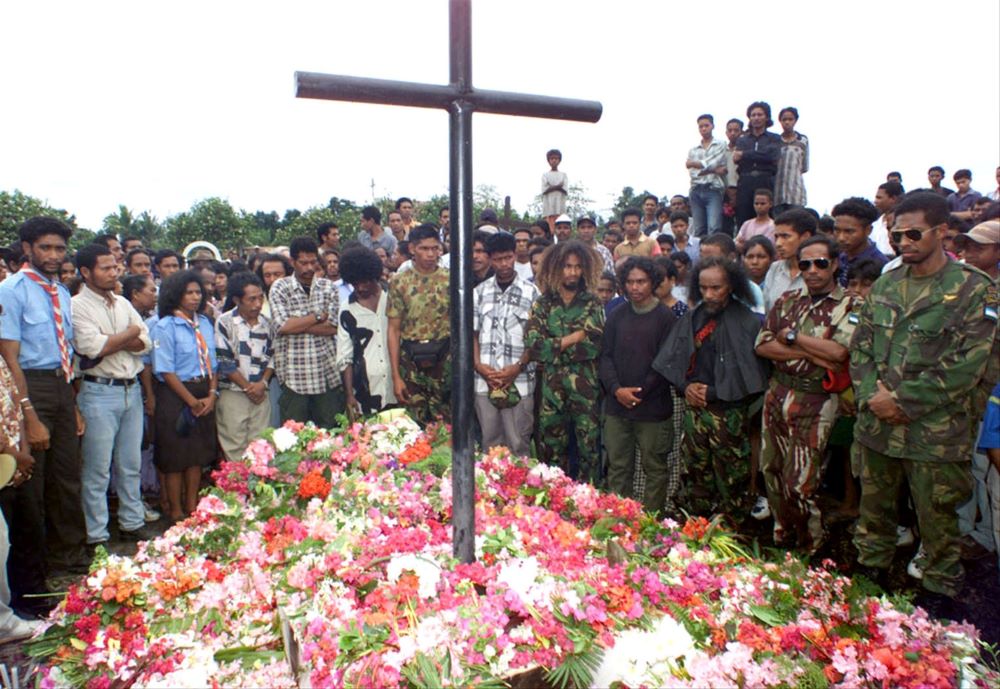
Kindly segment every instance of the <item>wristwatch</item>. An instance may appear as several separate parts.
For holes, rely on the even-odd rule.
[[[795,344],[797,337],[797,330],[793,328],[786,333],[785,337],[785,341],[788,346],[792,346]]]

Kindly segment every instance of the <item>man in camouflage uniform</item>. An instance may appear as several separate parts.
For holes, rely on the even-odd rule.
[[[774,539],[776,545],[795,546],[814,552],[825,540],[822,516],[816,498],[820,483],[820,472],[824,451],[838,410],[838,396],[823,386],[829,370],[846,376],[847,346],[854,328],[847,318],[855,304],[837,282],[838,261],[835,241],[826,236],[808,238],[798,247],[796,260],[805,284],[801,289],[785,292],[769,312],[756,344],[756,354],[773,362],[773,370],[763,409],[761,468],[764,473],[769,503],[775,516]]]
[[[902,199],[897,207],[892,239],[899,247],[902,265],[882,275],[859,311],[857,327],[851,342],[851,372],[859,408],[854,438],[860,455],[862,496],[855,538],[862,574],[883,581],[895,551],[898,493],[904,481],[909,485],[926,553],[919,603],[943,617],[961,614],[954,600],[963,586],[964,574],[960,558],[960,537],[956,509],[971,493],[970,457],[974,419],[970,413],[970,397],[984,371],[993,341],[997,315],[987,302],[988,277],[972,266],[950,261],[943,251],[942,237],[949,215],[944,198],[930,192],[913,192]]]
[[[721,512],[738,521],[748,512],[755,496],[749,492],[750,454],[748,426],[750,405],[767,387],[765,364],[754,354],[754,344],[762,323],[747,305],[753,298],[747,277],[738,264],[721,257],[710,257],[700,261],[692,272],[691,293],[699,301],[671,330],[652,366],[684,395],[687,404],[684,429],[684,447],[687,457],[687,476],[679,506],[687,512],[708,517]]]
[[[539,273],[538,285],[542,293],[533,305],[525,333],[525,343],[532,359],[542,365],[542,395],[538,418],[541,446],[537,448],[542,460],[568,470],[568,428],[573,425],[579,453],[579,479],[593,483],[599,463],[598,364],[604,321],[603,306],[593,292],[601,269],[596,253],[578,241],[569,240],[550,247],[546,252]]]
[[[413,264],[412,269],[397,273],[390,283],[386,313],[388,320],[388,345],[394,392],[398,400],[404,404],[409,414],[422,425],[437,419],[450,420],[450,356],[449,272],[437,265],[442,247],[436,228],[427,223],[411,230],[409,238]]]

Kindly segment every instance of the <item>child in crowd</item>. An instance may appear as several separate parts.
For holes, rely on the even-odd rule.
[[[555,148],[547,152],[546,157],[551,169],[542,175],[542,191],[543,213],[549,225],[550,235],[554,232],[554,222],[556,218],[566,212],[566,204],[568,180],[566,173],[562,172],[558,169],[562,159],[562,153]]]
[[[736,238],[737,247],[741,252],[744,245],[752,236],[763,235],[773,242],[774,238],[774,223],[770,215],[773,203],[772,192],[768,189],[757,189],[754,196],[754,209],[757,216],[743,223]]]

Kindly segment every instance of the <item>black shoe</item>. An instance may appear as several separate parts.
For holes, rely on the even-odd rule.
[[[914,600],[914,605],[925,609],[931,618],[960,622],[967,618],[967,611],[964,605],[952,597],[923,588]]]
[[[880,587],[884,591],[890,591],[888,569],[872,567],[859,564],[854,568],[853,577],[861,576]]]
[[[161,534],[145,525],[131,531],[119,529],[119,540],[129,542],[149,541],[158,537]]]

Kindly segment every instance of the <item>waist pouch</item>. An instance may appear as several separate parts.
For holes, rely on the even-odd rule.
[[[450,351],[450,337],[439,340],[423,341],[405,340],[401,342],[401,349],[415,366],[419,368],[431,368],[444,361]]]

